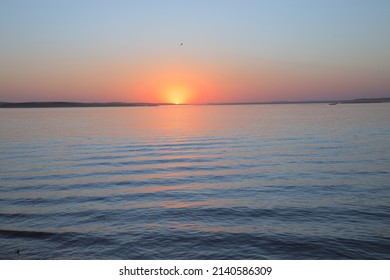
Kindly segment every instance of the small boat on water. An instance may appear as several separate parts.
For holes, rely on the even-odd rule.
[[[337,105],[339,103],[335,102],[331,102],[331,103],[328,104],[330,105]]]

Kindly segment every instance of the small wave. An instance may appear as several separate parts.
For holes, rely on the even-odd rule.
[[[14,230],[10,230],[0,229],[0,236],[9,237],[16,237],[35,238],[49,238],[54,236],[58,234],[57,233],[44,231],[28,231]]]

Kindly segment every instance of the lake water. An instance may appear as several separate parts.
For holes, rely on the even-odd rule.
[[[111,108],[0,109],[0,259],[390,259],[390,104],[340,104],[334,107],[323,103],[296,105],[172,106]]]

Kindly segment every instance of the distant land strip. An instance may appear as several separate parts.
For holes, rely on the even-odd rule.
[[[131,107],[148,106],[171,105],[175,104],[169,103],[136,103],[114,102],[103,103],[65,102],[0,102],[0,108],[60,108],[83,107]],[[324,103],[343,104],[351,104],[374,103],[386,103],[390,102],[390,98],[359,98],[361,99],[345,100],[339,100],[317,101],[285,101],[263,102],[247,102],[225,103],[181,104],[184,105],[246,105],[265,104],[263,105],[272,104],[313,104]]]
[[[361,99],[345,100],[337,100],[309,101],[281,101],[259,102],[247,102],[225,103],[208,103],[208,105],[248,105],[263,104],[265,105],[270,104],[268,105],[275,104],[322,104],[326,103],[326,104],[330,103],[337,104],[346,104],[367,103],[385,103],[390,102],[390,98],[359,98]]]
[[[57,108],[80,107],[123,107],[146,106],[157,106],[160,104],[146,103],[128,103],[118,102],[98,103],[94,103],[72,102],[20,102],[16,103],[12,102],[0,102],[0,108]]]

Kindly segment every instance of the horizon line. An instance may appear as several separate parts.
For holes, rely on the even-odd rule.
[[[17,108],[32,107],[30,108],[39,107],[126,107],[137,106],[182,105],[257,105],[266,105],[289,104],[305,104],[338,103],[383,103],[390,102],[390,97],[380,97],[378,98],[362,98],[343,100],[339,99],[321,100],[303,100],[293,101],[289,100],[283,101],[275,101],[231,102],[218,102],[196,103],[182,103],[178,104],[165,102],[119,102],[115,101],[109,102],[89,102],[67,101],[37,101],[15,102],[4,102],[0,101],[0,108]]]

